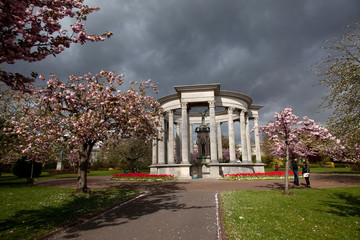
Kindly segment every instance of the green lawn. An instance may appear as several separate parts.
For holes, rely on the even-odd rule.
[[[135,196],[139,192],[132,190],[93,190],[91,194],[73,194],[74,189],[66,189],[51,187],[28,186],[18,182],[9,180],[9,178],[2,176],[0,180],[0,239],[34,239],[72,222],[105,209],[118,203]]]
[[[221,193],[221,200],[223,212],[223,219],[228,239],[294,239],[298,240],[303,239],[360,239],[360,187],[352,187],[348,188],[312,189],[292,189],[293,196],[283,195],[283,191],[230,191]]]
[[[77,177],[77,173],[71,174],[56,174],[50,175],[46,172],[42,172],[40,176],[36,178],[35,177],[35,181],[39,181],[51,179],[62,178],[75,178]],[[0,185],[9,182],[26,182],[26,178],[20,179],[19,179],[11,173],[2,173],[0,181]],[[124,172],[122,171],[116,171],[118,170],[110,171],[101,171],[95,170],[97,171],[90,171],[87,176],[111,176],[115,174],[120,174]],[[150,171],[142,171],[141,172],[147,173]]]
[[[43,172],[37,180],[41,181],[42,180],[52,179],[57,178],[73,178],[77,177],[77,173],[71,174],[55,174],[50,175],[46,172]],[[117,170],[112,171],[108,171],[104,170],[106,171],[90,171],[88,174],[89,177],[94,176],[110,176],[114,174],[119,174],[124,172],[122,171],[115,171]]]

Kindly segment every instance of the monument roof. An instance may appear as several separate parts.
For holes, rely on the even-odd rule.
[[[206,84],[188,85],[176,86],[174,87],[177,93],[179,94],[182,92],[194,92],[205,91],[214,90],[216,96],[219,93],[220,89],[220,85],[219,83],[215,83],[213,84]]]

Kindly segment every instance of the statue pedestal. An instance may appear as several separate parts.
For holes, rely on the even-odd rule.
[[[57,163],[56,170],[64,170],[64,166],[62,161],[58,161]]]
[[[157,164],[155,165],[151,165],[150,168],[150,173],[153,174],[160,174],[175,175],[173,176],[179,179],[191,179],[191,168],[192,164]]]
[[[150,166],[150,174],[163,174],[174,175],[175,178],[182,179],[202,178],[207,179],[220,179],[223,175],[227,174],[246,173],[263,173],[265,164],[261,163],[254,163],[251,162],[247,163],[213,163],[203,164],[199,163],[195,164],[156,164]]]

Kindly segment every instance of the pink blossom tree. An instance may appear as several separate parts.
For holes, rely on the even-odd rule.
[[[223,148],[222,150],[223,162],[229,162],[230,160],[230,152],[228,148]],[[236,160],[239,160],[241,155],[240,151],[236,150],[235,149]]]
[[[73,43],[78,43],[83,44],[89,41],[95,42],[102,41],[107,37],[111,36],[112,32],[106,32],[101,35],[89,35],[84,26],[84,22],[89,14],[100,9],[97,7],[90,7],[84,4],[84,0],[69,0],[65,1],[61,0],[46,1],[32,0],[2,0],[0,3],[0,64],[14,64],[16,60],[21,60],[29,62],[33,62],[43,60],[49,55],[56,55],[62,52]],[[35,79],[35,72],[30,78],[17,73],[11,73],[0,69],[0,80],[15,89],[25,90]],[[69,26],[68,29],[62,27],[61,21],[66,18],[74,19],[74,23]]]
[[[335,137],[332,136],[327,129],[316,124],[315,121],[304,117],[303,121],[299,121],[299,117],[294,114],[292,108],[286,108],[279,113],[275,113],[275,122],[272,122],[267,125],[259,127],[259,131],[263,132],[269,136],[270,144],[273,155],[282,157],[286,157],[285,172],[285,194],[289,194],[289,161],[290,157],[297,157],[295,156],[304,157],[314,155],[318,153],[324,149],[324,144],[330,141],[334,141]]]
[[[96,143],[104,143],[109,140],[115,141],[127,138],[136,138],[148,141],[156,134],[156,128],[159,124],[159,118],[162,113],[159,103],[146,93],[150,87],[157,93],[156,86],[149,81],[140,83],[132,82],[130,88],[126,91],[120,90],[123,83],[123,76],[110,71],[102,71],[94,76],[90,73],[83,76],[69,76],[69,81],[65,83],[61,82],[55,75],[51,75],[51,79],[47,82],[47,88],[42,89],[35,93],[39,100],[39,105],[35,108],[30,109],[27,115],[13,121],[13,132],[23,139],[26,144],[22,146],[22,150],[25,155],[40,155],[54,144],[61,144],[65,141],[73,160],[78,163],[78,172],[77,191],[87,192],[87,170],[92,150]]]
[[[345,135],[341,137],[324,145],[323,148],[323,152],[327,155],[331,157],[334,161],[339,162],[354,163],[358,163],[360,159],[360,147],[359,143],[354,142],[352,138],[347,135]]]

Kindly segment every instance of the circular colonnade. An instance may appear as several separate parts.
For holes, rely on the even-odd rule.
[[[152,174],[171,174],[178,178],[196,178],[194,177],[217,179],[225,174],[242,173],[264,172],[264,165],[261,161],[260,142],[257,130],[258,122],[259,118],[258,111],[262,106],[252,104],[252,99],[248,96],[240,93],[220,90],[220,84],[205,84],[201,85],[179,86],[175,87],[176,93],[163,97],[158,100],[165,113],[160,119],[161,127],[158,132],[158,137],[153,141],[152,164],[150,167]],[[203,161],[197,161],[193,159],[194,151],[193,139],[195,134],[194,126],[204,124],[209,127],[209,136],[202,137],[201,142],[206,144],[207,156],[203,157]],[[230,162],[223,162],[221,124],[225,122],[228,122],[228,130]],[[236,160],[235,147],[235,141],[234,122],[240,121],[241,151],[242,161]],[[252,151],[250,136],[250,121],[254,121],[255,132],[254,136],[255,140],[254,154]],[[192,112],[189,110],[206,107],[207,111],[199,112]],[[256,155],[256,161],[252,162],[252,155]],[[200,145],[200,139],[198,135],[198,142]]]

